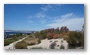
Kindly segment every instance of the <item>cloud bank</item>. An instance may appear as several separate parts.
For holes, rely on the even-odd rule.
[[[53,28],[59,27],[66,26],[71,30],[81,30],[84,23],[84,17],[75,17],[75,15],[73,13],[69,13],[67,14],[57,18],[56,20],[53,20],[53,22],[47,25],[48,27],[52,28],[55,27]]]
[[[81,30],[84,23],[84,17],[79,17],[74,14],[74,13],[67,13],[68,14],[60,15],[60,16],[55,16],[55,17],[47,16],[46,12],[50,10],[57,10],[57,9],[60,9],[62,5],[58,4],[53,5],[53,4],[47,4],[47,5],[43,5],[42,7],[40,7],[41,9],[40,11],[36,13],[33,16],[29,16],[30,19],[28,20],[29,23],[35,23],[35,21],[34,21],[36,18],[40,25],[43,25],[46,26],[47,28],[56,28],[57,27],[67,26],[70,30]],[[53,11],[52,12],[53,12]],[[34,20],[33,19],[34,19]]]

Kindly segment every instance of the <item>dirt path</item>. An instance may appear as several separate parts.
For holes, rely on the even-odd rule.
[[[14,45],[19,42],[20,42],[28,37],[25,37],[21,39],[12,43],[7,46],[4,46],[5,49],[15,49]]]

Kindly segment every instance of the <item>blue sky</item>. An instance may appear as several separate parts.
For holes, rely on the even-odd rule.
[[[84,4],[5,4],[4,7],[4,29],[7,30],[34,30],[38,31],[44,29],[50,28],[54,28],[59,27],[66,26],[71,30],[81,30],[82,28],[83,23],[84,25]]]

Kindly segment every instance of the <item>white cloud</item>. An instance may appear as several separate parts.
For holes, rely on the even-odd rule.
[[[62,5],[60,4],[47,4],[49,5],[45,5],[42,7],[40,8],[44,11],[48,11],[50,8],[52,10],[57,9]]]
[[[74,14],[73,13],[69,13],[67,14],[62,16],[57,18],[58,19],[52,20],[54,21],[46,26],[50,27],[54,27],[53,28],[64,26],[66,26],[71,30],[81,30],[82,28],[83,23],[84,25],[84,18],[83,17],[79,18],[78,17],[74,17]]]
[[[67,14],[60,17],[62,18],[69,18],[74,16],[73,13],[69,13]]]
[[[29,24],[30,23],[33,23],[33,21],[30,21],[34,18],[37,19],[35,18],[40,19],[38,20],[42,23],[40,24],[44,24],[46,22],[46,18],[50,19],[54,17],[52,17],[46,16],[45,13],[47,11],[50,9],[53,10],[54,9],[58,9],[59,6],[60,8],[60,4],[46,4],[48,5],[44,5],[40,8],[43,9],[32,16],[28,16],[29,21],[28,19]]]
[[[39,19],[44,18],[45,18],[45,15],[41,13],[38,13],[34,16],[37,18],[41,18]]]
[[[28,18],[28,22],[30,23],[33,23],[35,21],[31,21],[34,19],[32,18],[37,19],[38,19],[41,24],[44,24],[46,22],[45,17],[47,16],[41,13],[38,13],[33,16],[29,16]]]
[[[40,8],[43,10],[46,11],[51,8],[52,8],[52,6],[48,4],[49,5],[46,5]]]

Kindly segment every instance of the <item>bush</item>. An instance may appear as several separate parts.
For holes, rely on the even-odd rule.
[[[9,38],[4,39],[4,46],[8,45],[13,42],[23,38],[26,37],[24,35],[18,36],[20,35],[11,35],[11,37]]]
[[[30,35],[29,37],[35,37],[31,35]]]
[[[55,34],[53,33],[48,33],[47,36],[48,39],[52,39]]]
[[[4,42],[4,46],[6,46],[15,41],[10,39],[5,39]]]
[[[31,42],[32,43],[26,45],[32,46],[30,45],[35,45],[35,43]]]
[[[61,45],[60,49],[64,49],[64,46]]]
[[[41,43],[41,41],[42,40],[38,39],[38,43]]]
[[[16,49],[27,49],[27,44],[26,43],[22,41],[23,42],[18,42],[15,46]]]
[[[18,37],[16,36],[12,36],[11,38],[16,41],[18,40]]]
[[[69,45],[70,46],[75,48],[76,47],[79,45],[80,46],[84,46],[84,35],[80,32],[70,32],[68,35],[69,37],[67,41],[68,41]]]
[[[34,34],[36,38],[42,39],[46,39],[47,38],[47,34],[46,31],[42,30],[39,32],[37,32]]]

